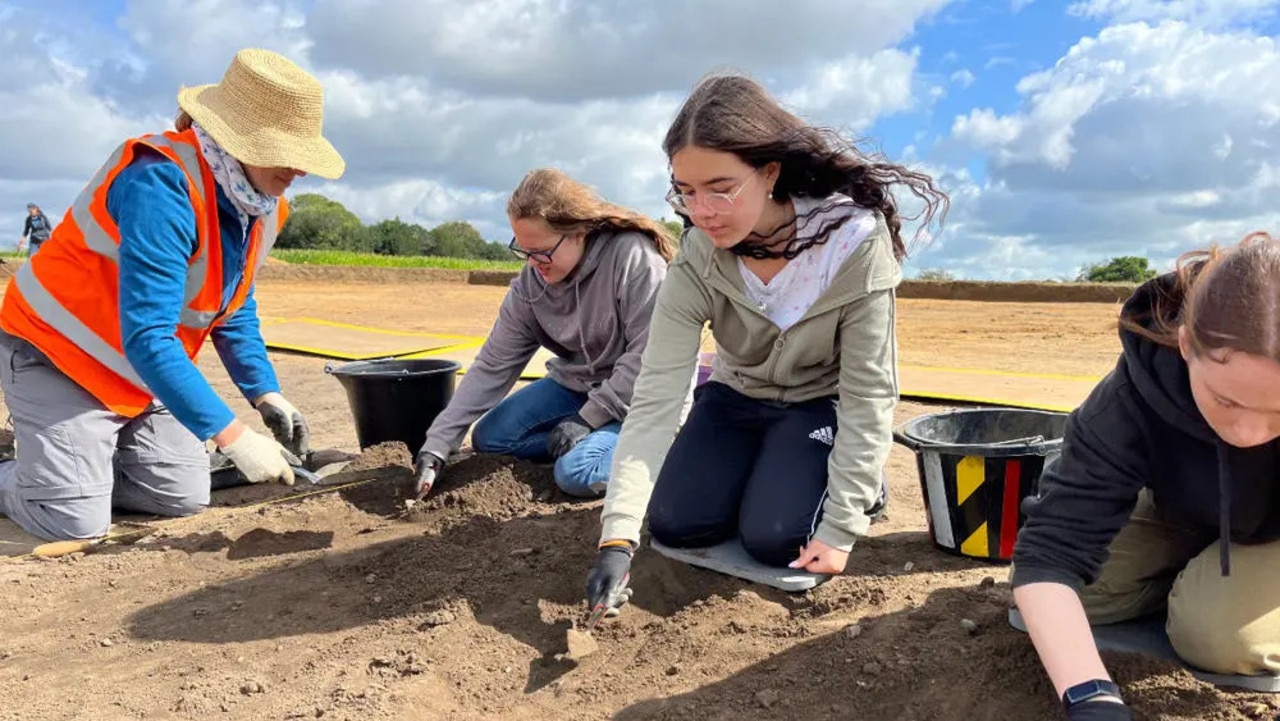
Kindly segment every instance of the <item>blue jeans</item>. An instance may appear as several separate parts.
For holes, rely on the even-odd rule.
[[[579,412],[587,400],[587,394],[572,392],[548,377],[534,382],[503,400],[477,422],[472,432],[472,445],[477,452],[511,455],[521,459],[540,461],[550,460],[547,448],[548,433],[562,420]],[[615,421],[596,429],[570,451],[555,462],[554,477],[559,488],[568,494],[581,497],[599,496],[603,493],[609,479],[613,453],[621,423]]]

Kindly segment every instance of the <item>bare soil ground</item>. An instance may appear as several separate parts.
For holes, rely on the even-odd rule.
[[[547,467],[481,455],[458,462],[425,504],[402,514],[403,489],[388,481],[269,505],[256,505],[298,490],[256,486],[220,492],[207,514],[165,523],[162,532],[137,543],[57,560],[0,563],[0,719],[609,719],[1053,719],[1059,713],[1027,640],[1006,625],[1007,569],[941,554],[929,544],[913,457],[896,447],[890,460],[891,513],[853,553],[847,573],[807,594],[789,595],[672,562],[644,550],[636,557],[634,603],[597,632],[600,650],[577,664],[558,660],[569,625],[582,619],[581,591],[596,539],[600,503],[570,500],[556,492]],[[904,363],[1085,374],[1106,372],[1116,353],[1110,305],[1029,305],[902,301],[901,336]],[[265,315],[314,317],[410,330],[481,335],[493,318],[503,289],[449,284],[389,287],[264,283],[259,294]],[[1280,705],[1266,696],[1218,691],[1165,664],[1114,655],[1108,658],[1142,719],[1271,719]],[[316,446],[357,450],[345,396],[319,359],[279,354],[275,359],[287,394],[309,415]],[[209,353],[201,366],[247,421],[258,424]],[[896,412],[899,422],[940,407],[904,402]]]

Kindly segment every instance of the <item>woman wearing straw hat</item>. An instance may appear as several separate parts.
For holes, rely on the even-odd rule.
[[[10,282],[0,312],[0,381],[16,435],[17,459],[0,463],[0,511],[34,534],[47,539],[93,538],[107,533],[112,507],[170,516],[197,513],[207,505],[210,491],[209,462],[204,442],[211,438],[249,481],[293,483],[289,455],[307,452],[308,432],[304,417],[282,396],[259,329],[252,283],[288,214],[282,195],[294,179],[309,173],[336,179],[345,170],[342,158],[322,135],[322,88],[312,76],[276,53],[251,49],[239,52],[219,84],[182,89],[175,131],[125,140],[94,176],[40,251]],[[199,373],[194,359],[209,338],[232,379],[259,411],[274,440],[244,425]]]

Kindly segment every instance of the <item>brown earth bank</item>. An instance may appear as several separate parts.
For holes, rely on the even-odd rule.
[[[905,298],[998,302],[1055,303],[1107,303],[1122,302],[1138,286],[1122,283],[1006,282],[988,281],[930,281],[904,280],[898,289],[898,297]],[[384,268],[274,264],[262,269],[260,277],[267,280],[288,281],[395,283],[430,282],[464,282],[469,284],[506,287],[517,273],[513,271],[487,270],[455,270],[420,268]]]

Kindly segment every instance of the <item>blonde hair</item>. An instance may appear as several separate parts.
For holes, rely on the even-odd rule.
[[[587,233],[598,230],[631,231],[649,235],[661,256],[669,262],[674,256],[676,239],[666,226],[644,215],[606,201],[592,188],[575,180],[561,170],[550,168],[541,168],[529,172],[513,192],[507,203],[507,214],[512,220],[539,219],[546,223],[553,231],[561,233]]]

